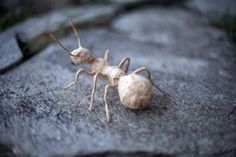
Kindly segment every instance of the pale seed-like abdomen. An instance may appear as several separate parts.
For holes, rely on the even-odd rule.
[[[131,109],[141,109],[146,108],[149,104],[152,98],[153,91],[152,90],[153,88],[151,82],[146,79],[136,74],[129,74],[131,75],[124,76],[120,78],[118,86],[118,90],[120,98],[121,101],[124,106]]]

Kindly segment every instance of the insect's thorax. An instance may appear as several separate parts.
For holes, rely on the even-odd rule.
[[[96,60],[92,65],[92,73],[98,73],[96,72],[102,73],[103,69],[107,64],[108,63],[103,60],[104,59],[99,58],[97,59]]]
[[[102,73],[103,75],[107,76],[107,77],[111,84],[116,86],[117,84],[118,86],[118,82],[121,77],[126,75],[126,73],[121,69],[117,66],[105,66]]]
[[[117,66],[110,66],[104,59],[100,58],[98,59],[93,63],[92,68],[92,72],[95,73],[99,72],[100,73],[99,77],[105,80],[109,80],[112,86],[113,85],[118,85],[118,82],[121,76],[125,76],[126,74],[122,69]]]

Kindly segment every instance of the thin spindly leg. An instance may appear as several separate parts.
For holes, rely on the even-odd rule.
[[[98,77],[99,73],[99,72],[95,74],[93,82],[93,87],[91,99],[89,110],[91,110],[93,103],[96,90],[97,82]]]
[[[107,61],[108,61],[109,54],[109,50],[106,50],[104,56],[104,60]]]
[[[104,98],[105,106],[106,116],[108,123],[110,121],[110,117],[109,112],[107,100],[107,95],[109,88],[114,87],[115,86],[112,86],[108,84],[105,86]]]
[[[127,74],[130,63],[130,58],[125,58],[119,63],[118,67],[121,68],[122,68],[125,63],[125,71]]]
[[[132,74],[136,74],[141,72],[144,71],[146,72],[146,75],[149,80],[153,86],[157,89],[162,93],[165,95],[165,92],[161,90],[159,86],[154,83],[152,79],[151,72],[145,67],[141,67],[137,69],[133,72],[132,73]]]
[[[84,69],[79,69],[76,73],[75,80],[67,85],[68,86],[66,86],[62,89],[67,89],[73,85],[77,82],[78,82],[80,74],[84,72],[85,73],[91,76],[94,75],[92,73]]]

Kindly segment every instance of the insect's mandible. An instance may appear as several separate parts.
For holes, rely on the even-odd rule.
[[[108,80],[109,82],[105,87],[104,95],[104,99],[106,115],[107,121],[110,121],[110,117],[108,108],[107,97],[108,90],[111,88],[118,88],[118,92],[120,97],[121,103],[126,107],[132,109],[144,109],[149,105],[152,98],[153,92],[153,87],[157,88],[161,93],[165,94],[153,81],[151,76],[151,72],[145,67],[141,67],[132,72],[133,73],[128,74],[128,70],[130,63],[130,58],[125,58],[120,62],[118,66],[112,66],[108,64],[108,56],[109,52],[107,49],[103,58],[97,58],[87,49],[82,47],[80,40],[79,35],[70,17],[70,22],[78,41],[78,48],[73,50],[72,52],[69,51],[50,33],[51,38],[53,38],[65,52],[69,54],[72,61],[76,64],[91,64],[91,70],[89,71],[85,69],[79,69],[76,73],[74,81],[69,84],[62,89],[67,89],[73,85],[79,80],[79,76],[83,73],[93,77],[93,87],[89,109],[91,110],[93,103],[96,91],[97,81],[100,78],[104,80]],[[139,75],[137,75],[141,72],[145,72],[147,79]]]

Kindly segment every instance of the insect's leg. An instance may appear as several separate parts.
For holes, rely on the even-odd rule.
[[[108,84],[105,86],[104,98],[105,106],[106,116],[108,123],[110,121],[110,117],[108,107],[107,99],[107,95],[109,88],[113,87],[115,87]]]
[[[93,103],[96,90],[97,82],[98,77],[99,73],[100,72],[97,72],[94,77],[93,83],[93,87],[91,99],[89,110],[91,110]]]
[[[119,63],[118,67],[121,68],[122,68],[125,63],[125,71],[127,74],[130,63],[130,58],[125,58]]]
[[[159,90],[159,91],[165,95],[165,92],[160,89],[160,87],[153,82],[151,72],[145,67],[141,67],[137,69],[133,72],[132,73],[132,74],[136,74],[141,72],[144,71],[146,72],[146,76],[154,87]]]
[[[106,50],[104,56],[104,60],[107,61],[108,61],[109,54],[109,50]]]
[[[67,89],[73,85],[77,82],[78,82],[79,77],[81,73],[85,73],[91,76],[94,75],[92,73],[84,69],[79,69],[76,73],[75,80],[67,85],[68,86],[63,87],[63,89]]]

